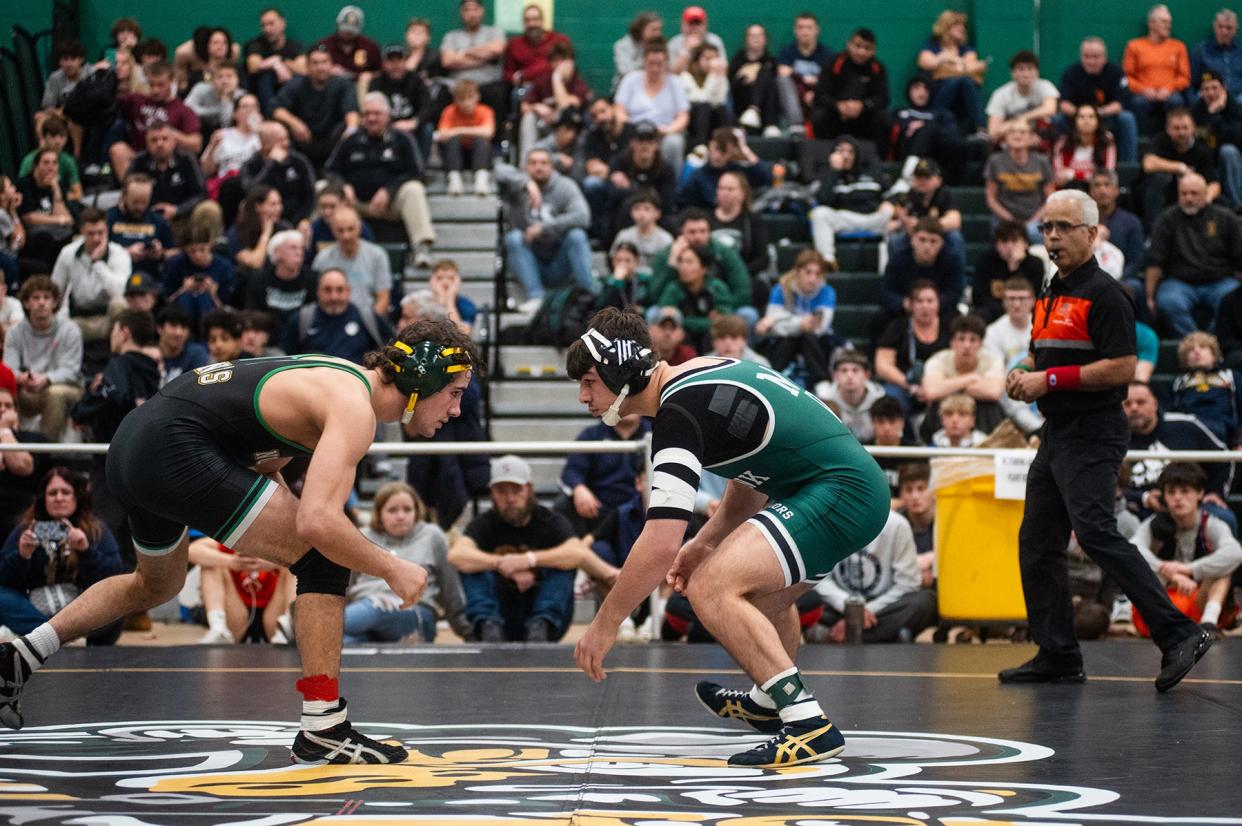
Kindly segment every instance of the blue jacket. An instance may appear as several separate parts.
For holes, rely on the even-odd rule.
[[[965,273],[960,258],[943,247],[932,267],[922,267],[916,263],[911,245],[905,245],[890,258],[882,278],[881,307],[895,314],[902,311],[902,301],[908,294],[911,286],[917,279],[929,279],[938,286],[942,311],[952,309],[960,302],[965,286]]]
[[[386,320],[371,312],[375,322],[374,327],[378,333],[378,340],[372,337],[361,319],[361,309],[351,302],[345,312],[334,316],[326,315],[317,304],[303,333],[301,326],[300,311],[292,313],[287,317],[281,347],[289,355],[313,353],[339,357],[360,365],[366,352],[381,349],[392,334],[391,327]]]
[[[1208,370],[1190,371],[1177,376],[1172,385],[1170,410],[1194,416],[1211,430],[1217,438],[1229,445],[1238,444],[1240,417],[1242,406],[1242,389],[1233,370],[1221,367]]]
[[[603,520],[596,532],[592,549],[597,556],[616,567],[622,566],[645,524],[645,512],[641,498],[636,495],[631,501],[620,506]]]
[[[1242,45],[1236,37],[1228,47],[1223,47],[1218,44],[1214,35],[1210,35],[1191,50],[1190,59],[1192,87],[1196,87],[1199,79],[1205,70],[1215,71],[1222,76],[1228,93],[1236,99],[1242,94]]]
[[[771,170],[768,164],[760,161],[754,164],[746,165],[731,162],[720,168],[706,164],[692,171],[685,180],[678,194],[678,202],[681,207],[696,207],[711,209],[716,206],[716,190],[720,177],[727,171],[741,171],[745,176],[752,189],[770,186],[772,182]]]
[[[1123,277],[1127,279],[1133,278],[1142,279],[1146,245],[1144,233],[1141,222],[1133,213],[1119,207],[1110,216],[1105,223],[1109,231],[1109,240],[1120,249],[1125,257]]]
[[[601,454],[570,454],[561,475],[561,486],[564,493],[572,498],[572,491],[578,484],[585,484],[606,507],[616,508],[636,498],[637,494],[635,484],[639,460],[638,455],[631,453],[605,453]],[[576,438],[580,441],[619,441],[620,437],[612,427],[599,423],[586,428]],[[632,439],[637,440],[643,438],[651,429],[650,422],[644,418]]]
[[[19,523],[8,536],[0,553],[0,585],[27,594],[34,588],[56,583],[48,582],[46,568],[49,562],[48,555],[42,547],[38,547],[29,559],[23,559],[18,550],[20,535],[28,526],[24,523]],[[97,541],[84,552],[77,554],[77,570],[71,581],[80,589],[84,590],[102,579],[122,573],[123,569],[116,540],[106,525],[100,523],[101,534]],[[69,582],[68,578],[56,577],[56,582]]]
[[[218,254],[213,254],[211,262],[206,268],[196,266],[185,252],[181,252],[167,261],[163,275],[162,288],[166,296],[171,296],[181,290],[184,280],[189,277],[200,274],[206,275],[218,284],[217,295],[222,305],[228,302],[233,290],[235,282],[233,267],[229,260]],[[191,334],[197,339],[202,339],[200,325],[203,317],[218,307],[207,290],[199,293],[188,291],[178,296],[173,303],[187,312],[192,320]]]

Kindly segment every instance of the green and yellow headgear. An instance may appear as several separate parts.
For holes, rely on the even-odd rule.
[[[443,389],[451,383],[456,374],[471,370],[472,364],[469,354],[462,347],[451,347],[425,340],[418,342],[412,346],[400,341],[394,342],[392,346],[406,355],[400,359],[390,359],[395,371],[395,385],[401,393],[408,395],[409,400],[402,418],[402,424],[409,422],[419,398],[430,396]]]

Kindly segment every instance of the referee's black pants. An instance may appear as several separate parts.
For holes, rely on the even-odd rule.
[[[1069,664],[1082,662],[1075,633],[1066,551],[1072,529],[1084,551],[1123,589],[1150,627],[1153,641],[1164,651],[1200,629],[1172,605],[1163,586],[1133,544],[1118,531],[1114,509],[1117,474],[1129,442],[1129,427],[1119,406],[1114,410],[1085,414],[1067,420],[1047,421],[1041,432],[1039,448],[1028,473],[1024,515],[1019,536],[1019,558],[1031,638],[1047,656]]]

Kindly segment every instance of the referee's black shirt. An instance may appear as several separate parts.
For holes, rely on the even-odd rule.
[[[1050,285],[1038,299],[1034,311],[1031,345],[1035,371],[1056,367],[1088,364],[1100,360],[1137,354],[1134,310],[1129,297],[1117,281],[1102,270],[1093,256],[1066,277],[1054,276]],[[1126,384],[1099,390],[1051,391],[1037,400],[1038,408],[1050,422],[1066,421],[1073,417],[1119,407],[1126,394]]]

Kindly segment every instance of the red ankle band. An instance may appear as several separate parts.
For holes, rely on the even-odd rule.
[[[316,675],[298,680],[295,684],[296,690],[303,695],[305,701],[333,701],[339,698],[338,680],[334,678],[329,678],[325,675]]]

